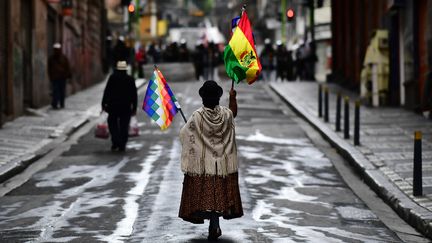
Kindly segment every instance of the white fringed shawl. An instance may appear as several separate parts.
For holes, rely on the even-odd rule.
[[[215,109],[211,109],[202,107],[194,112],[190,118],[180,131],[180,140],[182,145],[181,164],[181,170],[185,173],[191,175],[212,175],[225,176],[234,173],[238,171],[237,150],[235,140],[235,131],[233,113],[229,108],[221,106],[216,106]]]

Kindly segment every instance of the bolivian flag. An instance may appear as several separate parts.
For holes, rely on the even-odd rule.
[[[234,80],[238,83],[244,79],[251,85],[257,78],[262,68],[256,51],[250,23],[245,10],[241,17],[237,27],[234,32],[228,44],[225,48],[224,53],[224,59],[226,71],[229,77]]]

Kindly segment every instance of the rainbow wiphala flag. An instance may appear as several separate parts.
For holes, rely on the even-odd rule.
[[[250,84],[254,82],[257,78],[262,69],[255,47],[251,26],[246,11],[244,11],[237,26],[234,31],[229,43],[225,48],[224,53],[224,59],[226,71],[229,77],[237,82],[237,83],[244,79]]]
[[[172,121],[178,110],[177,106],[175,105],[176,99],[173,93],[167,83],[165,79],[160,71],[156,69],[153,74],[149,81],[145,97],[143,103],[142,109],[160,126],[161,130],[168,128]]]

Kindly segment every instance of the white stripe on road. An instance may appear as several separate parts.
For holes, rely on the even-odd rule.
[[[119,222],[117,224],[116,230],[110,235],[102,238],[102,240],[110,242],[123,242],[132,234],[133,230],[133,226],[136,220],[138,213],[139,206],[138,202],[139,198],[143,195],[145,189],[149,181],[150,176],[150,172],[153,166],[153,163],[158,160],[162,153],[163,147],[160,145],[155,145],[150,148],[150,155],[141,163],[142,169],[140,173],[134,173],[130,174],[130,179],[135,183],[135,187],[133,187],[127,194],[129,195],[124,199],[125,203],[123,209],[125,213],[125,217]]]

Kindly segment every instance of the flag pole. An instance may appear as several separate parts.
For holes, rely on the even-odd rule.
[[[241,9],[241,13],[242,13],[246,10],[246,6],[248,5],[244,4]]]
[[[174,103],[176,107],[181,114],[185,123],[187,123],[187,120],[184,114],[178,101],[175,101]],[[154,66],[155,70],[159,70],[156,64],[154,64]]]
[[[185,123],[187,123],[187,120],[181,108],[177,107],[179,112],[180,112],[182,116]],[[177,105],[178,104],[179,105],[177,102],[176,107]]]
[[[185,123],[187,123],[187,120],[184,114],[178,101],[175,101],[174,103],[176,107],[181,114]]]

